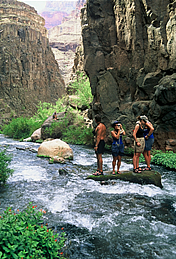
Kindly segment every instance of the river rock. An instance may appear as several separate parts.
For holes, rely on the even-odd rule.
[[[115,180],[118,179],[135,183],[144,184],[152,184],[156,186],[161,188],[163,187],[161,181],[161,176],[157,171],[153,171],[153,170],[151,171],[143,171],[140,173],[135,173],[132,171],[121,171],[121,174],[112,175],[112,172],[106,171],[108,172],[104,172],[104,175],[97,176],[91,175],[90,175],[85,179],[91,179],[97,181]]]
[[[36,130],[35,130],[31,136],[31,139],[34,141],[41,139],[41,128],[40,128]]]
[[[65,159],[73,159],[73,152],[69,145],[63,141],[59,139],[53,139],[55,140],[47,141],[43,142],[38,149],[38,156],[42,156],[49,157],[53,158],[57,156],[57,157],[61,157]]]

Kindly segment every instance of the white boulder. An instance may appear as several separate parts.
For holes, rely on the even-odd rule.
[[[73,159],[73,152],[69,145],[63,141],[59,139],[53,139],[55,140],[47,141],[43,142],[38,149],[38,156],[44,156],[52,158],[57,157],[61,157],[65,159]]]

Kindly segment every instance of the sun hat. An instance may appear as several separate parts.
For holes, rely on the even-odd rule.
[[[116,126],[114,125],[119,123],[117,120],[111,123],[112,128],[113,127]]]
[[[140,116],[140,119],[145,121],[146,123],[148,121],[148,117],[144,115]]]

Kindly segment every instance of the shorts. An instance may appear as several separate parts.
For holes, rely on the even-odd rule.
[[[150,151],[154,142],[154,138],[149,138],[146,140],[145,138],[145,146],[144,150],[149,151]]]
[[[112,144],[112,155],[113,157],[122,156],[124,155],[124,144]]]
[[[94,152],[97,154],[103,154],[104,153],[105,141],[104,140],[100,140],[100,142],[99,142],[97,151]]]
[[[140,138],[137,138],[137,143],[138,141],[141,145],[142,146],[137,146],[135,140],[134,143],[134,153],[143,153],[145,146],[145,141],[144,137]]]

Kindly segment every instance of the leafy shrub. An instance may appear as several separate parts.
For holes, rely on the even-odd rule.
[[[90,83],[88,77],[82,73],[79,73],[78,71],[77,76],[78,74],[77,80],[74,81],[71,85],[72,88],[76,90],[76,94],[78,97],[78,99],[74,101],[78,104],[76,105],[86,105],[88,108],[91,102],[92,102],[93,98],[91,91]]]
[[[10,176],[12,175],[14,170],[9,168],[8,169],[9,164],[11,161],[11,156],[6,155],[6,149],[4,149],[4,150],[0,152],[0,185],[1,183],[5,184],[5,183]]]
[[[53,105],[49,103],[44,102],[44,103],[39,102],[39,105],[37,107],[38,109],[36,113],[33,117],[33,119],[35,122],[39,122],[41,126],[45,120],[50,116],[52,115],[55,110],[59,112],[62,112],[66,110],[67,100],[66,96],[58,99],[55,105]]]
[[[176,153],[175,153],[172,151],[166,151],[166,153],[162,152],[163,151],[159,151],[152,157],[151,162],[155,164],[164,166],[164,167],[176,170]]]
[[[11,122],[3,127],[3,134],[4,134],[15,139],[21,139],[29,137],[36,129],[40,128],[40,124],[36,122],[33,118],[26,118],[20,117],[18,118],[13,118]]]
[[[85,126],[79,127],[76,125],[70,125],[63,134],[63,141],[73,144],[92,144],[93,138],[92,129]]]
[[[175,153],[172,151],[167,151],[164,153],[163,151],[159,150],[151,150],[151,163],[154,164],[163,166],[167,168],[176,170],[176,153]],[[145,160],[143,156],[141,154],[140,159],[140,163],[141,163],[145,162]]]
[[[32,203],[30,203],[24,211],[20,212],[17,209],[17,212],[13,211],[10,207],[0,216],[0,258],[9,258],[20,259],[27,258],[40,259],[46,259],[63,258],[61,255],[62,253],[59,254],[59,250],[63,247],[66,239],[63,230],[60,234],[54,234],[52,230],[47,228],[47,226],[42,224],[43,222],[41,219],[44,212],[46,211],[36,211],[36,206],[32,206]]]
[[[4,125],[2,133],[6,135],[15,139],[23,139],[28,137],[32,135],[32,134],[36,129],[40,128],[43,123],[48,117],[52,115],[54,110],[58,110],[61,112],[65,110],[64,105],[65,102],[66,104],[66,98],[64,97],[57,101],[55,106],[49,103],[44,102],[44,103],[39,102],[38,110],[36,114],[33,117],[29,118],[25,117],[13,118],[11,122],[7,125]]]

